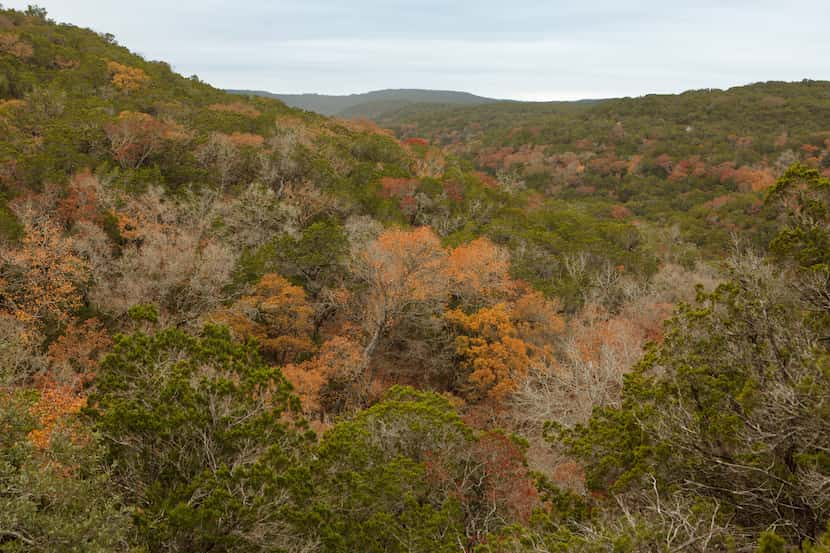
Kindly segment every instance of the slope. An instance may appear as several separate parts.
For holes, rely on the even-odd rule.
[[[334,115],[347,118],[376,118],[412,104],[447,105],[478,105],[497,101],[465,92],[418,89],[387,89],[358,94],[342,95],[302,94],[277,94],[261,91],[229,90],[236,94],[261,96],[279,99],[290,106],[327,115]]]

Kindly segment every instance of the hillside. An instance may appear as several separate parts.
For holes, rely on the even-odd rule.
[[[768,82],[729,89],[691,91],[677,95],[659,95],[584,103],[503,103],[479,106],[422,109],[403,108],[377,119],[381,125],[394,129],[401,138],[420,137],[443,147],[445,151],[471,161],[478,169],[554,198],[602,197],[618,203],[635,217],[680,226],[688,239],[713,251],[724,248],[726,238],[733,230],[759,231],[756,193],[766,191],[790,164],[799,161],[830,175],[830,81],[807,81],[794,83]]]
[[[414,89],[389,89],[349,95],[292,94],[277,94],[261,91],[229,90],[234,94],[259,96],[279,99],[289,106],[326,115],[348,118],[365,118],[374,119],[413,104],[439,105],[478,105],[498,101],[464,92]]]
[[[725,91],[580,103],[449,106],[382,99],[348,109],[376,113],[395,126],[397,135],[370,122],[331,118],[288,106],[278,99],[227,93],[132,53],[108,35],[50,20],[46,11],[32,6],[24,12],[0,8],[0,552],[134,553],[655,553],[828,553],[830,549],[830,197],[827,83],[769,83]]]

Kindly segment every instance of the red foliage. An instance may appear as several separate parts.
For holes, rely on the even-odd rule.
[[[403,144],[407,146],[422,146],[424,147],[429,146],[429,141],[425,139],[416,137],[412,137],[404,140]]]
[[[66,227],[71,227],[74,223],[84,221],[97,223],[100,218],[97,202],[97,196],[99,184],[96,178],[88,169],[75,175],[69,185],[67,196],[59,201],[56,208],[56,214],[59,221]]]

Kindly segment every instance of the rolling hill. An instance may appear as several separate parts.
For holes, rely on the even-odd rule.
[[[464,92],[418,89],[387,89],[358,94],[342,95],[302,94],[277,94],[263,91],[231,90],[227,91],[235,94],[259,96],[279,99],[289,106],[326,115],[347,118],[361,118],[376,119],[405,107],[416,104],[424,104],[432,106],[469,106],[497,102],[498,100],[483,97]]]

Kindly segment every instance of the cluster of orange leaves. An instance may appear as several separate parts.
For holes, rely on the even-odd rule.
[[[61,229],[47,217],[37,216],[24,221],[24,235],[18,248],[0,248],[0,253],[15,269],[12,278],[0,280],[0,294],[6,297],[7,308],[15,318],[25,323],[37,323],[50,319],[60,323],[67,320],[69,311],[79,308],[83,300],[78,286],[86,276],[86,264],[73,251],[71,240],[63,236]]]
[[[70,386],[50,384],[41,389],[37,400],[31,407],[30,411],[37,421],[38,427],[30,432],[28,436],[30,441],[39,449],[46,449],[49,445],[54,434],[59,431],[70,430],[66,423],[69,417],[80,412],[86,405],[86,397],[80,394]]]
[[[372,287],[377,291],[369,296],[367,304],[369,317],[377,317],[387,311],[392,319],[401,306],[413,302],[432,301],[444,307],[452,296],[459,304],[459,308],[445,311],[444,316],[448,323],[457,330],[456,349],[473,389],[471,395],[479,399],[502,400],[526,377],[533,358],[550,353],[546,348],[552,336],[562,331],[564,324],[558,316],[554,305],[539,294],[528,289],[509,277],[510,262],[506,253],[486,239],[482,238],[446,251],[428,226],[408,231],[394,229],[384,232],[365,254],[376,279]],[[394,320],[386,322],[393,326]]]
[[[108,61],[107,66],[113,86],[119,90],[126,92],[132,92],[140,89],[151,79],[142,69],[125,65],[114,61]]]
[[[292,384],[296,392],[299,396],[306,412],[324,413],[322,391],[326,384],[334,380],[348,381],[354,379],[357,370],[363,362],[363,350],[360,344],[346,336],[340,335],[331,338],[322,344],[318,353],[315,357],[300,363],[286,365],[283,369],[283,374]]]
[[[272,272],[263,276],[255,287],[252,294],[243,297],[230,308],[215,314],[212,319],[229,327],[235,335],[243,339],[257,339],[262,351],[280,363],[293,362],[302,354],[312,352],[315,348],[311,339],[314,311],[308,302],[303,288],[293,285],[285,278]]]
[[[265,138],[261,135],[250,133],[233,132],[229,135],[225,135],[230,142],[236,146],[260,147],[265,142]]]

